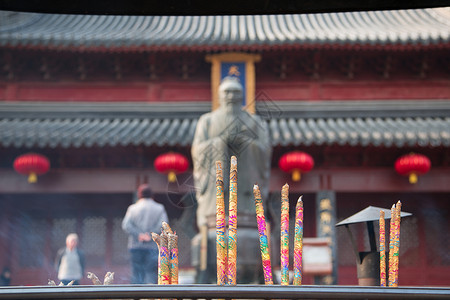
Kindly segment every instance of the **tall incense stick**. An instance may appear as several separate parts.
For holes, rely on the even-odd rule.
[[[281,222],[280,243],[280,247],[281,251],[280,255],[281,267],[281,285],[289,285],[289,186],[287,183],[282,187],[281,196]]]
[[[303,239],[303,207],[302,196],[300,196],[298,200],[296,205],[295,222],[294,245],[294,263],[293,268],[294,274],[293,281],[293,285],[302,285],[302,261]]]
[[[382,210],[380,210],[379,227],[379,236],[380,258],[380,286],[386,287],[386,263],[385,242],[385,212]]]
[[[237,249],[237,160],[235,156],[232,156],[230,166],[230,175],[229,198],[229,224],[228,247],[228,285],[236,285],[236,271]]]
[[[169,251],[170,257],[169,255],[170,277],[170,284],[178,284],[178,273],[179,275],[178,268],[178,237],[177,235],[173,233],[169,233],[168,236],[168,245]]]
[[[160,236],[161,241],[159,254],[160,252],[160,262],[161,280],[161,284],[163,285],[170,284],[170,269],[169,258],[170,254],[168,248],[168,235],[164,232],[162,232]]]
[[[398,273],[399,269],[400,241],[400,231],[401,209],[401,203],[399,200],[396,205],[396,217],[394,225],[395,229],[394,236],[394,243],[393,264],[393,286],[396,287],[398,286]]]
[[[151,235],[153,240],[154,240],[158,247],[158,272],[157,276],[158,284],[159,286],[161,283],[161,260],[159,252],[160,254],[161,237],[156,233],[152,232]]]
[[[227,275],[227,242],[225,232],[226,228],[225,221],[224,189],[223,176],[222,163],[219,161],[216,162],[216,239],[217,261],[217,285],[226,285],[228,280]]]
[[[265,284],[268,285],[273,285],[272,273],[272,269],[271,265],[269,249],[268,244],[268,240],[266,224],[262,199],[259,187],[255,184],[253,188],[255,203],[257,223],[259,235],[261,255]]]
[[[393,204],[391,208],[390,230],[389,254],[389,268],[388,285],[389,287],[393,286],[394,276],[394,272],[393,274],[394,268],[393,264],[394,262],[394,257],[393,259],[394,251],[394,246],[395,226],[395,218],[396,213],[395,204]]]

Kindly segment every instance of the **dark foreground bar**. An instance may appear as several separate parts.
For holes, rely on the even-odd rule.
[[[99,286],[50,286],[0,287],[0,299],[129,299],[200,299],[328,299],[450,299],[450,287],[404,287],[392,288],[349,286],[317,286],[313,285],[297,286],[286,286],[274,285],[270,286],[260,285],[246,285],[228,286],[206,285],[197,284],[193,285],[121,285]]]

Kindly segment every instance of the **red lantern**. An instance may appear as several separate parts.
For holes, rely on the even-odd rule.
[[[37,175],[41,175],[45,173],[49,170],[50,166],[49,160],[44,156],[39,154],[33,153],[28,153],[17,157],[14,161],[13,166],[16,171],[21,174],[28,175],[28,182],[33,183],[37,182]]]
[[[169,182],[176,182],[176,175],[185,172],[188,168],[189,164],[187,158],[181,154],[177,153],[170,152],[165,154],[160,155],[156,158],[154,162],[154,166],[157,171],[161,173],[167,173]]]
[[[312,157],[308,154],[304,152],[299,151],[295,151],[284,154],[279,161],[279,168],[285,172],[292,172],[292,181],[299,181],[301,177],[301,172],[305,173],[310,171],[314,165],[314,161]]]
[[[401,175],[409,176],[409,183],[413,184],[417,183],[418,179],[417,175],[422,175],[426,173],[430,170],[431,164],[430,160],[424,155],[411,153],[403,156],[397,159],[395,163],[395,168],[397,172]]]

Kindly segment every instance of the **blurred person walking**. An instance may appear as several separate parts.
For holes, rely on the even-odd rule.
[[[160,233],[162,222],[168,222],[168,217],[165,209],[163,205],[156,202],[152,197],[152,191],[148,184],[143,184],[139,186],[137,193],[138,195],[138,201],[128,207],[127,211],[123,220],[122,225],[123,230],[129,235],[128,246],[131,259],[131,264],[132,274],[131,283],[135,284],[152,283],[157,283],[158,256],[159,256],[157,244],[152,241],[151,232]]]
[[[73,285],[80,285],[80,280],[84,277],[85,263],[85,257],[83,252],[77,247],[79,239],[77,233],[69,233],[66,238],[66,247],[60,248],[57,253],[55,261],[55,266],[58,273],[58,279],[65,285],[74,280]]]

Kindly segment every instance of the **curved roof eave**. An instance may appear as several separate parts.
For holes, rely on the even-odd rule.
[[[148,105],[124,103],[110,104],[69,104],[41,103],[30,106],[13,103],[0,105],[0,146],[20,148],[90,147],[146,145],[167,146],[177,145],[190,147],[193,139],[199,116],[208,110],[208,104],[175,105],[159,104]],[[411,101],[393,102],[389,107],[379,102],[360,102],[360,111],[355,111],[355,105],[346,102],[330,103],[280,103],[278,107],[257,107],[257,113],[266,121],[272,146],[298,146],[323,145],[393,147],[450,147],[450,119],[448,115],[450,105],[448,101],[428,100],[426,101]]]
[[[262,50],[278,48],[331,47],[411,47],[448,46],[450,42],[450,7],[439,8],[358,12],[287,15],[219,16],[112,16],[47,14],[0,11],[0,46],[9,47],[59,49],[75,49],[79,51],[173,51],[184,50],[199,51],[232,50]]]

